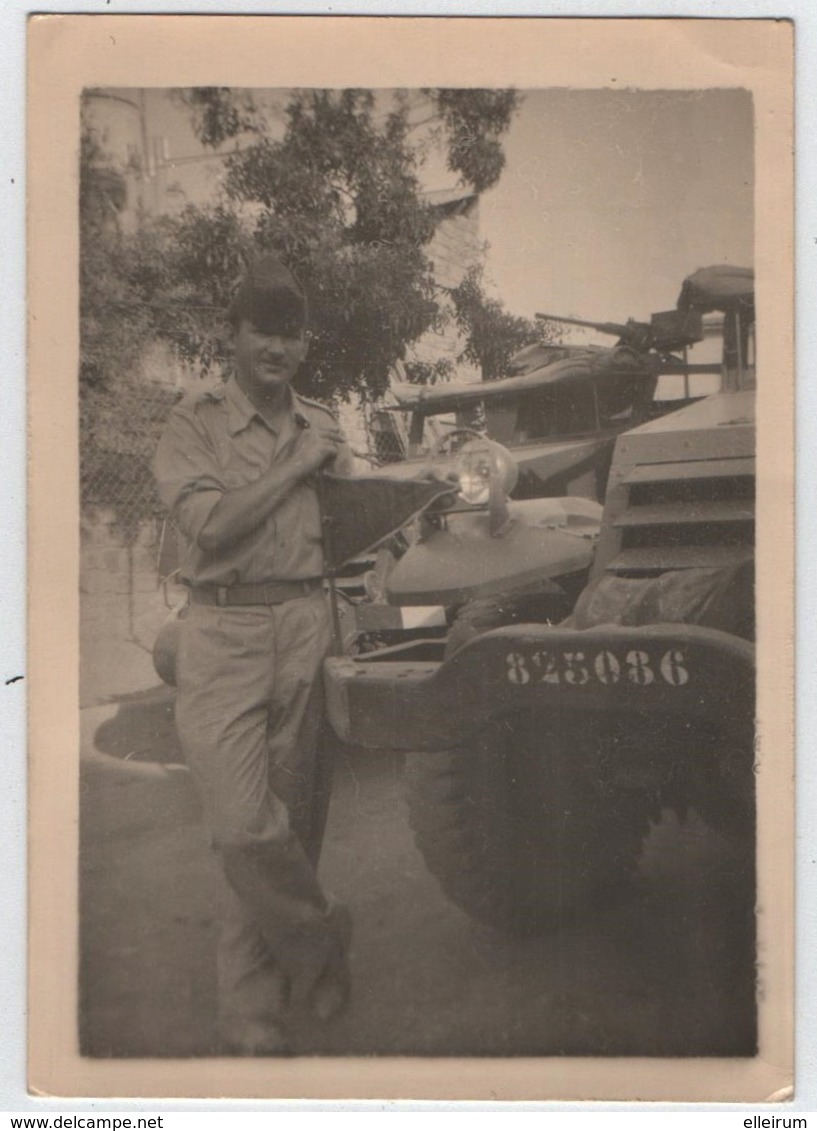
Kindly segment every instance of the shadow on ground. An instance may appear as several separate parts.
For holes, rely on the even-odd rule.
[[[752,895],[738,879],[744,864],[734,846],[692,818],[683,826],[668,816],[650,837],[637,884],[625,900],[581,924],[539,939],[514,941],[476,925],[444,897],[415,849],[408,827],[398,760],[388,753],[344,751],[338,763],[321,875],[325,887],[350,906],[356,923],[352,957],[355,990],[350,1010],[329,1026],[304,1029],[295,1036],[298,1053],[335,1055],[748,1056],[756,1051]],[[214,970],[216,873],[190,776],[172,765],[178,759],[167,692],[159,690],[129,699],[99,727],[96,740],[103,753],[139,761],[149,752],[166,766],[146,765],[119,775],[104,757],[83,772],[81,859],[81,1048],[86,1055],[101,1057],[184,1057],[214,1054]]]

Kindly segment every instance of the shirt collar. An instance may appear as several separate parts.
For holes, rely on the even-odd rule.
[[[234,372],[226,383],[225,398],[228,409],[228,431],[232,437],[249,426],[253,418],[258,418],[272,433],[276,431],[264,418],[258,411],[238,384]],[[295,395],[290,388],[289,393],[290,408],[295,404]]]

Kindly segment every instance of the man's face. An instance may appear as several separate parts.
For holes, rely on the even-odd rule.
[[[243,318],[239,326],[235,338],[235,358],[238,381],[247,394],[255,393],[263,397],[274,393],[291,382],[306,355],[307,343],[304,333],[294,337],[284,333],[269,334],[261,331],[249,319]]]

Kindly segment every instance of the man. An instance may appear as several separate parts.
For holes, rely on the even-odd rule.
[[[330,624],[321,581],[323,561],[317,479],[322,468],[348,475],[352,458],[332,413],[297,394],[290,385],[307,353],[305,297],[293,275],[270,255],[252,264],[229,310],[234,333],[235,371],[224,387],[187,396],[172,413],[156,454],[155,471],[162,499],[190,546],[180,575],[190,591],[190,607],[183,621],[177,664],[177,725],[185,756],[200,786],[213,845],[220,855],[226,885],[218,955],[220,1029],[225,1048],[238,1055],[273,1055],[288,1051],[286,1025],[303,1011],[325,1020],[344,1006],[348,991],[346,955],[350,930],[348,912],[327,902],[315,875],[324,825],[316,747],[322,712],[321,666],[330,642]]]

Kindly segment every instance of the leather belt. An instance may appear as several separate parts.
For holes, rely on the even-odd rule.
[[[268,606],[279,605],[294,599],[306,597],[320,588],[323,581],[319,578],[297,581],[275,581],[253,584],[240,584],[229,586],[205,585],[190,587],[190,603],[223,607],[236,606]]]

